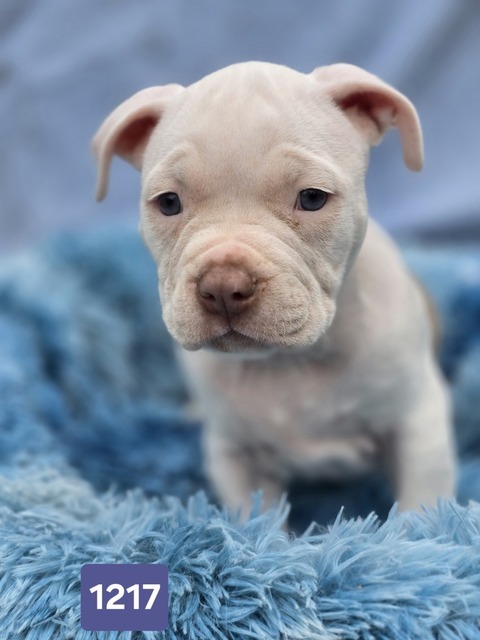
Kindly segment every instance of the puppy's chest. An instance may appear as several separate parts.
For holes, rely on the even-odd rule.
[[[362,384],[355,383],[343,375],[312,366],[290,371],[276,370],[266,372],[262,375],[247,370],[227,392],[227,400],[234,418],[227,428],[232,430],[231,436],[245,447],[256,460],[257,467],[268,473],[282,474],[287,478],[292,475],[301,475],[305,477],[331,479],[343,478],[369,468],[378,454],[378,443],[368,421],[368,394]]]
[[[367,392],[363,385],[351,379],[341,372],[329,370],[325,367],[311,365],[291,369],[281,368],[270,370],[258,370],[246,367],[231,384],[226,384],[223,389],[234,412],[240,419],[244,433],[252,429],[256,433],[248,435],[261,439],[290,442],[298,438],[307,439],[319,437],[343,437],[358,433],[364,419],[367,397]]]

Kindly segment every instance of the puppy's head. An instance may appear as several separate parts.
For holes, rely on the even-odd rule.
[[[173,337],[189,350],[205,346],[226,351],[309,346],[319,339],[334,319],[338,289],[362,242],[368,222],[364,183],[370,145],[377,144],[390,126],[399,127],[405,160],[410,169],[419,170],[422,164],[421,134],[416,112],[407,98],[360,68],[342,64],[318,68],[310,76],[267,63],[244,63],[223,69],[186,88],[170,85],[143,90],[118,107],[106,120],[92,143],[99,163],[98,199],[106,194],[109,165],[114,153],[124,158],[142,171],[141,232],[158,268],[159,286],[165,321]]]

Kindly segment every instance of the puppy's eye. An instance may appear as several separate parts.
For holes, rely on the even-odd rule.
[[[172,216],[181,213],[182,209],[182,205],[179,196],[174,192],[167,192],[161,194],[156,198],[156,202],[162,214],[166,216]]]
[[[322,190],[314,188],[311,188],[300,191],[296,204],[297,209],[308,211],[316,211],[322,208],[326,204],[329,194]]]

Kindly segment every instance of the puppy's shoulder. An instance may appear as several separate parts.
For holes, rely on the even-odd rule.
[[[422,345],[431,343],[431,326],[423,294],[417,281],[407,267],[400,250],[390,236],[374,221],[370,220],[365,239],[352,269],[349,279],[350,297],[355,298],[369,334],[374,336],[377,343],[381,343],[382,339],[399,341],[406,348],[409,344],[415,349]]]

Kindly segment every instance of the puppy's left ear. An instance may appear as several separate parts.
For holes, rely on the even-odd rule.
[[[98,201],[102,201],[107,193],[109,169],[113,155],[118,155],[138,169],[141,169],[144,151],[153,130],[158,123],[171,98],[184,89],[181,85],[171,84],[163,86],[151,87],[138,92],[118,106],[105,120],[95,135],[92,142],[92,151],[98,163],[98,175],[96,196]]]
[[[402,94],[375,76],[360,68],[349,64],[335,64],[330,66],[320,67],[314,70],[310,76],[322,86],[322,93],[326,92],[351,121],[365,136],[370,145],[377,145],[390,127],[398,127],[401,139],[405,164],[412,170],[419,171],[423,165],[423,145],[421,128],[417,113],[411,102]]]

